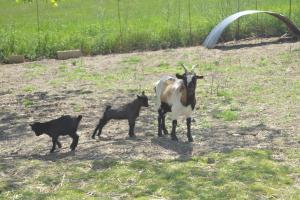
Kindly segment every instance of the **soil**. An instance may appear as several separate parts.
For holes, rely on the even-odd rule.
[[[203,126],[203,119],[211,114],[211,110],[205,107],[209,98],[204,98],[205,95],[209,95],[209,78],[205,79],[202,85],[207,91],[202,92],[197,96],[198,102],[192,126],[192,131],[194,138],[194,143],[187,142],[185,120],[179,119],[177,133],[180,142],[171,141],[170,136],[157,137],[157,128],[154,93],[151,89],[156,80],[164,73],[150,73],[144,74],[145,78],[140,83],[145,88],[150,100],[150,108],[143,108],[136,124],[135,138],[128,138],[128,121],[110,121],[103,130],[101,137],[95,140],[91,139],[91,135],[106,104],[117,106],[134,99],[137,91],[137,86],[129,80],[120,81],[114,84],[121,86],[113,88],[98,87],[88,81],[83,80],[71,81],[57,87],[48,83],[58,75],[59,66],[66,64],[71,66],[76,59],[61,61],[51,59],[27,63],[7,65],[0,65],[1,78],[0,99],[0,158],[21,158],[49,160],[136,159],[144,158],[149,159],[185,159],[210,152],[224,152],[241,148],[257,148],[270,149],[279,154],[283,149],[295,147],[299,149],[299,114],[295,113],[294,120],[286,124],[272,120],[274,116],[282,114],[282,109],[275,106],[261,108],[257,105],[248,105],[260,110],[260,114],[246,116],[242,115],[238,121],[226,122],[217,119],[210,122],[210,127]],[[283,42],[275,38],[251,40],[225,44],[217,49],[208,50],[202,47],[194,47],[173,49],[150,52],[137,52],[129,54],[103,55],[92,57],[83,57],[81,61],[89,72],[108,73],[130,65],[123,62],[126,58],[134,56],[142,59],[137,65],[141,71],[144,66],[157,66],[163,61],[173,66],[182,61],[189,63],[217,63],[221,65],[230,58],[232,64],[248,65],[263,58],[275,59],[281,53],[300,48],[300,42]],[[29,124],[38,121],[43,122],[59,117],[64,114],[78,115],[82,113],[83,117],[78,130],[80,137],[78,146],[75,152],[70,152],[69,146],[71,142],[70,137],[61,137],[62,149],[57,149],[55,153],[50,154],[51,140],[48,136],[44,135],[37,137],[30,128]],[[46,71],[32,78],[28,78],[28,69],[33,65],[41,65],[46,67]],[[289,69],[293,69],[294,79],[300,75],[299,64],[295,62],[289,64]],[[122,89],[121,84],[128,84],[133,87],[132,91]],[[29,85],[34,86],[33,91],[28,92],[23,89]],[[25,99],[29,100],[32,105],[26,106]],[[296,107],[300,103],[286,102]],[[170,131],[171,123],[169,119],[167,123]],[[263,117],[267,119],[263,122],[259,121]]]

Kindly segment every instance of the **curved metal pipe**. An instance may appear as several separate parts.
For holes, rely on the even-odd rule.
[[[248,10],[247,10],[245,11],[239,12],[232,15],[226,18],[216,26],[215,27],[210,33],[205,40],[203,44],[203,46],[210,49],[215,47],[221,35],[229,24],[230,24],[234,21],[243,16],[252,14],[263,13],[268,14],[275,17],[281,21],[286,24],[290,31],[296,35],[296,36],[300,37],[300,29],[287,17],[278,13],[273,12],[269,11]]]

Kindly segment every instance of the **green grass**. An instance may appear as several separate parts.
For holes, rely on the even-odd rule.
[[[25,86],[22,90],[22,91],[30,93],[36,90],[36,87],[32,85],[29,85]]]
[[[239,116],[239,115],[238,111],[230,109],[225,109],[227,110],[217,110],[213,112],[213,117],[219,119],[221,119],[225,121],[230,121],[237,120]]]
[[[39,76],[45,74],[43,73],[47,72],[47,68],[44,66],[39,64],[33,63],[35,64],[30,64],[26,66],[26,70],[25,77],[31,79],[33,79]]]
[[[40,57],[55,57],[57,50],[80,48],[85,55],[90,55],[153,49],[170,48],[181,46],[199,45],[215,25],[225,17],[237,11],[236,0],[212,0],[208,2],[204,0],[191,0],[190,19],[188,1],[178,0],[156,0],[154,4],[151,0],[120,0],[120,24],[118,20],[117,0],[103,1],[93,0],[79,1],[81,0],[60,1],[58,7],[53,7],[46,1],[39,1],[39,25],[40,32],[38,32],[35,0],[31,3],[17,4],[13,1],[0,0],[0,61],[4,61],[10,54],[24,54],[27,59],[33,60]],[[240,38],[254,35],[280,35],[286,31],[285,26],[272,17],[263,15],[241,18],[240,23]],[[289,2],[284,0],[267,0],[263,2],[259,2],[258,9],[276,11],[288,16]],[[300,22],[300,5],[295,2],[293,6],[292,18],[299,26]],[[236,22],[227,29],[224,34],[224,39],[231,39],[236,37]],[[255,9],[255,1],[241,1],[240,10]]]
[[[199,157],[194,157],[185,161],[179,160],[167,160],[163,161],[147,160],[118,161],[114,160],[75,161],[69,162],[58,161],[54,162],[35,160],[30,161],[24,160],[17,160],[10,164],[2,167],[2,171],[8,171],[12,168],[19,173],[17,174],[0,181],[0,198],[7,199],[107,199],[115,198],[136,199],[165,199],[192,199],[196,198],[207,199],[296,199],[300,193],[296,186],[296,180],[290,175],[299,171],[299,167],[286,166],[277,161],[273,160],[270,152],[262,150],[236,150],[228,153],[213,153]],[[12,181],[19,182],[18,186],[13,187]],[[19,176],[26,176],[25,180]]]
[[[133,64],[138,64],[141,60],[142,59],[136,56],[132,56],[130,57],[125,58],[122,62],[124,63]]]
[[[24,99],[22,102],[25,107],[29,107],[33,105],[34,104],[32,100],[28,99]]]
[[[129,85],[124,83],[121,87],[117,81],[122,81],[126,80],[130,82],[134,81],[135,78],[137,78],[136,75],[135,68],[131,66],[128,66],[116,69],[106,73],[102,73],[89,71],[87,67],[81,65],[75,66],[71,66],[63,64],[59,66],[57,71],[56,78],[49,81],[52,86],[57,87],[61,86],[67,83],[79,81],[86,81],[91,83],[101,88],[119,88],[128,89]]]

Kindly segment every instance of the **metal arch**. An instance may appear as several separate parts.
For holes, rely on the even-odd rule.
[[[285,16],[278,13],[273,12],[269,11],[249,10],[239,12],[232,15],[226,18],[216,26],[215,27],[210,33],[205,40],[203,44],[203,46],[209,49],[214,48],[216,45],[221,35],[229,24],[241,17],[247,15],[261,13],[265,13],[275,17],[285,23],[291,32],[300,37],[300,30],[290,19]]]

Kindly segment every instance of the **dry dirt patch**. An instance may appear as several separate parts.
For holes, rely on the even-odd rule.
[[[285,95],[276,101],[279,93],[275,90],[269,93],[259,91],[265,91],[269,81],[269,87],[273,87],[274,80],[282,74],[287,82],[282,84],[296,83],[300,75],[299,64],[299,56],[300,42],[286,43],[275,43],[276,39],[269,39],[265,45],[256,45],[259,41],[250,41],[253,45],[249,46],[244,45],[249,41],[238,43],[236,48],[225,48],[210,50],[199,47],[183,48],[150,52],[141,52],[129,54],[88,57],[64,61],[46,60],[30,63],[10,65],[1,65],[0,112],[0,158],[36,158],[46,160],[67,159],[86,160],[111,158],[118,159],[147,158],[161,159],[172,158],[179,158],[186,159],[192,156],[214,151],[227,151],[239,148],[267,148],[276,151],[291,147],[299,147],[299,127],[298,123],[300,106],[297,96],[293,96],[284,102]],[[206,76],[205,80],[199,83],[198,90],[198,102],[192,127],[195,143],[188,143],[185,133],[185,120],[180,120],[178,129],[179,143],[170,140],[169,136],[157,138],[157,130],[156,113],[154,109],[154,101],[153,84],[162,74],[169,74],[175,70],[180,72],[180,68],[173,68],[182,62],[191,64],[200,63],[198,71]],[[83,114],[83,119],[79,128],[80,138],[78,148],[74,154],[69,152],[70,139],[66,137],[61,138],[63,148],[54,154],[48,153],[51,146],[50,139],[46,136],[36,137],[27,124],[36,121],[46,121],[64,114]],[[92,132],[106,104],[112,103],[116,106],[134,99],[136,94],[143,89],[149,96],[151,105],[149,109],[143,109],[136,125],[136,138],[132,139],[127,137],[128,126],[126,121],[112,121],[104,128],[102,137],[96,140],[91,139]],[[238,119],[231,121],[222,120],[223,115],[218,115],[219,110],[226,106],[238,113]],[[225,96],[219,95],[219,90],[230,91],[241,95],[232,95],[228,103]],[[259,85],[252,90],[258,93],[255,100],[246,87],[255,82]],[[164,66],[168,71],[159,69]],[[168,119],[169,129],[171,123]],[[212,66],[213,70],[206,67]],[[123,78],[117,77],[124,74]],[[101,77],[106,77],[100,82]]]

